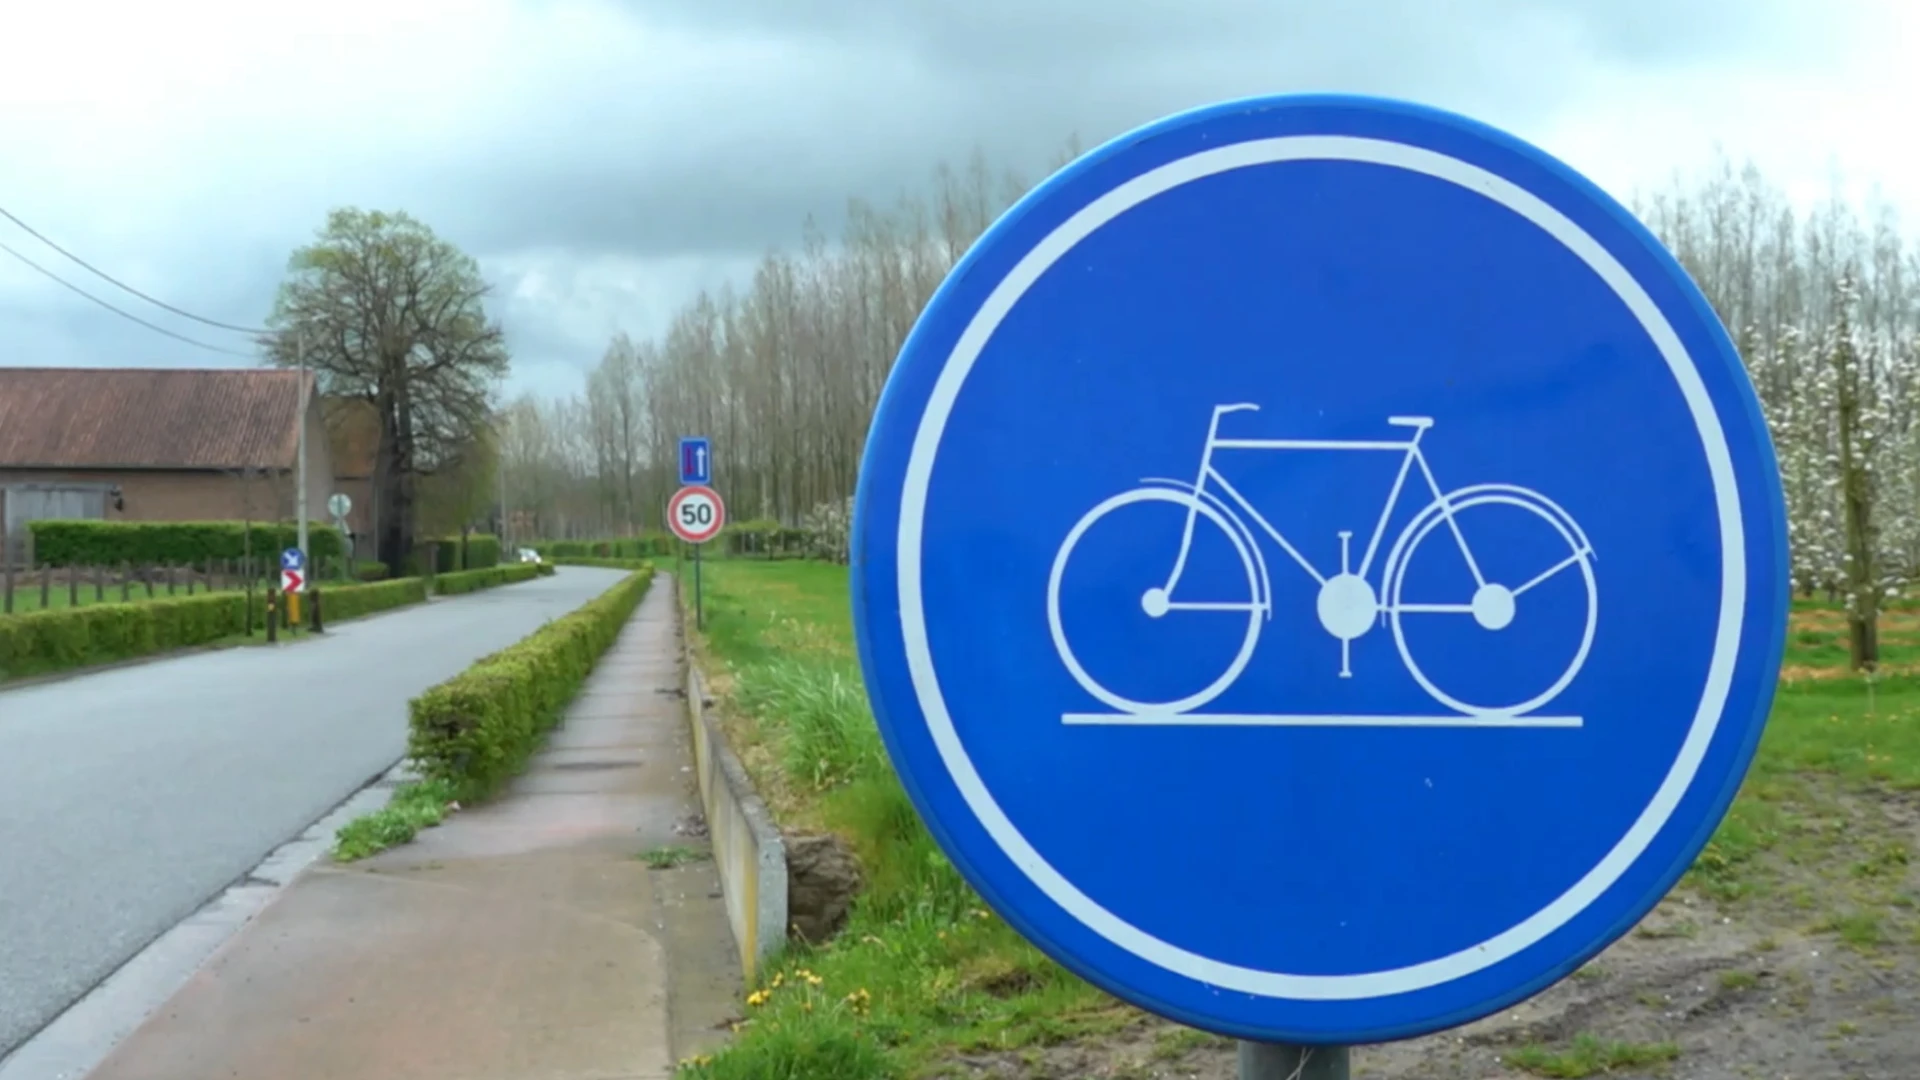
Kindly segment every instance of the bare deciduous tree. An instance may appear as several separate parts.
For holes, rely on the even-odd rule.
[[[766,255],[743,291],[698,296],[651,343],[614,338],[583,401],[516,404],[509,471],[545,480],[526,495],[540,504],[545,535],[602,536],[660,524],[660,509],[673,486],[677,439],[695,433],[715,439],[716,477],[735,520],[822,521],[851,494],[871,415],[898,350],[932,291],[1003,208],[1026,189],[1018,177],[995,178],[977,154],[964,169],[939,168],[927,200],[907,199],[888,210],[855,201],[835,241],[807,222],[798,251]],[[1920,265],[1891,208],[1872,200],[1859,209],[1839,194],[1808,211],[1799,210],[1756,169],[1722,160],[1714,169],[1640,201],[1639,212],[1692,274],[1732,332],[1757,388],[1776,444],[1788,503],[1793,582],[1800,594],[1846,598],[1856,666],[1875,663],[1880,598],[1920,574]]]
[[[380,438],[373,479],[378,558],[398,575],[414,543],[418,477],[452,465],[491,419],[491,389],[510,364],[500,327],[487,316],[483,303],[489,291],[473,260],[409,215],[343,209],[332,212],[315,242],[294,252],[267,325],[275,332],[266,343],[272,362],[292,366],[303,349],[305,362],[319,371],[322,393],[371,401],[380,415]]]

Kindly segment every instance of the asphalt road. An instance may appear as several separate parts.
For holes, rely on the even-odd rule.
[[[562,567],[556,575],[337,626],[324,639],[276,649],[237,649],[182,657],[12,690],[0,689],[0,1058],[48,1022],[151,941],[254,868],[264,858],[404,755],[408,699],[591,599],[620,579],[620,571]]]

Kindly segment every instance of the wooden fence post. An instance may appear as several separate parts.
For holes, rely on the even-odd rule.
[[[93,572],[95,599],[96,603],[104,601],[105,587],[105,568],[103,564],[97,563],[93,565]]]
[[[132,569],[130,561],[123,560],[120,569],[121,598],[123,603],[131,602]]]
[[[4,608],[4,614],[12,614],[14,609],[14,593],[13,564],[4,547],[0,545],[0,595],[0,607]]]
[[[79,582],[80,568],[76,566],[70,566],[66,568],[69,597],[69,607],[78,607],[80,602],[79,593]]]
[[[50,608],[51,584],[51,566],[43,564],[41,568],[40,581],[40,605],[42,611]]]

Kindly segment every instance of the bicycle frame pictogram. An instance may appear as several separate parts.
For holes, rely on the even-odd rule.
[[[1447,491],[1439,484],[1420,444],[1435,420],[1424,416],[1389,416],[1386,424],[1412,431],[1405,439],[1355,440],[1221,437],[1222,417],[1259,410],[1253,403],[1215,405],[1193,482],[1155,477],[1090,509],[1071,530],[1056,555],[1048,587],[1049,624],[1059,656],[1082,687],[1118,714],[1068,713],[1068,723],[1196,723],[1293,725],[1578,727],[1581,718],[1530,715],[1560,693],[1578,673],[1590,649],[1597,620],[1594,551],[1583,530],[1564,509],[1537,491],[1511,484],[1484,483]],[[1127,506],[1153,502],[1174,504],[1186,510],[1186,521],[1164,582],[1144,590],[1139,605],[1150,618],[1161,619],[1182,612],[1243,612],[1249,617],[1242,647],[1227,671],[1202,691],[1171,702],[1139,702],[1111,692],[1089,675],[1069,646],[1059,612],[1061,580],[1075,545],[1093,524]],[[1323,629],[1341,643],[1341,678],[1352,678],[1351,643],[1379,624],[1390,626],[1406,669],[1430,696],[1453,711],[1443,716],[1260,715],[1198,715],[1191,712],[1232,686],[1251,658],[1263,623],[1273,617],[1273,589],[1260,540],[1262,534],[1317,583],[1316,614]],[[1496,704],[1472,703],[1442,689],[1415,660],[1407,644],[1403,617],[1433,615],[1469,616],[1481,630],[1497,632],[1512,624],[1520,599],[1546,581],[1577,567],[1585,586],[1584,626],[1579,646],[1564,671],[1547,689],[1519,701]],[[1318,451],[1399,453],[1402,462],[1356,568],[1351,565],[1351,531],[1340,531],[1341,567],[1331,575],[1316,567],[1215,464],[1218,451]],[[1567,546],[1569,554],[1513,585],[1489,579],[1459,522],[1466,511],[1495,506],[1515,507],[1546,522]],[[1181,600],[1176,592],[1192,554],[1196,529],[1203,521],[1220,529],[1238,555],[1246,575],[1247,599],[1224,601]],[[1407,566],[1416,548],[1444,526],[1476,586],[1472,596],[1453,603],[1411,603],[1401,599]],[[1431,498],[1381,557],[1381,543],[1416,471]],[[1378,580],[1370,575],[1380,558]]]

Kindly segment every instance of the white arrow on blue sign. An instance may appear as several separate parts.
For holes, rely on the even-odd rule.
[[[289,547],[281,552],[280,563],[283,570],[297,571],[305,569],[306,560],[304,553],[298,548]]]
[[[986,900],[1053,957],[1111,992],[1181,1022],[1245,1038],[1313,1045],[1378,1042],[1452,1027],[1522,1000],[1569,973],[1635,924],[1673,886],[1721,820],[1750,762],[1773,695],[1787,623],[1785,518],[1776,461],[1752,387],[1720,322],[1677,262],[1623,207],[1546,153],[1463,117],[1378,99],[1308,96],[1236,102],[1167,119],[1093,151],[1041,185],[986,233],[925,309],[890,376],[874,420],[857,493],[853,588],[862,667],[890,756],[935,837]]]
[[[680,440],[680,482],[682,486],[703,486],[711,483],[711,452],[709,439],[705,437],[685,437]]]

